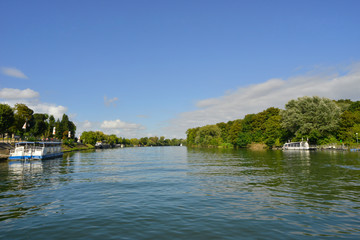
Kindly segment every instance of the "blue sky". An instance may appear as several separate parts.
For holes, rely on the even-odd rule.
[[[211,0],[173,1],[122,1],[118,0],[96,1],[34,1],[2,0],[0,6],[0,102],[12,105],[18,102],[25,103],[37,112],[45,112],[60,116],[65,112],[76,124],[79,131],[98,130],[127,137],[159,136],[174,137],[184,137],[187,128],[242,118],[245,114],[258,112],[272,106],[281,107],[291,99],[307,95],[316,95],[335,99],[346,98],[360,101],[360,27],[360,0],[271,1]]]

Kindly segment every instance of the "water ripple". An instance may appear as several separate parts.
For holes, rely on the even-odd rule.
[[[360,165],[356,154],[348,154],[283,152],[279,151],[257,152],[242,150],[188,149],[184,147],[142,148],[114,149],[69,154],[59,159],[30,162],[12,162],[0,164],[0,239],[9,239],[153,239],[273,239],[346,238],[353,239],[360,238],[360,221],[358,217],[360,212],[360,178],[358,172]]]

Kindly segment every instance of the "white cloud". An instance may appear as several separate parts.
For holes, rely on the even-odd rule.
[[[28,79],[28,78],[24,73],[17,69],[16,68],[2,67],[1,70],[3,74],[9,76],[17,78]]]
[[[112,106],[116,106],[116,103],[115,102],[119,100],[117,99],[119,98],[115,97],[111,99],[108,99],[107,96],[104,96],[104,104],[109,107],[109,106],[114,105]]]
[[[86,120],[82,122],[75,122],[76,128],[77,126],[76,134],[77,136],[81,136],[82,132],[87,131],[98,131],[100,128],[100,123],[96,122],[91,122],[87,120]]]
[[[39,103],[35,104],[33,103],[29,103],[29,105],[27,104],[28,107],[34,110],[35,113],[45,113],[51,115],[52,115],[56,118],[54,119],[61,119],[63,115],[63,114],[67,112],[67,108],[61,105],[57,106],[53,104],[43,103]]]
[[[86,128],[91,128],[92,127],[92,123],[87,120],[83,123],[83,127]]]
[[[101,131],[106,134],[109,135],[114,134],[118,136],[118,137],[135,138],[139,138],[144,136],[148,134],[147,133],[143,131],[147,129],[143,126],[144,125],[134,123],[130,123],[122,121],[118,119],[116,120],[110,121],[106,120],[102,122],[92,122],[87,120],[82,122],[77,122],[75,123],[77,127],[77,132],[76,134],[80,136],[84,131]]]
[[[101,128],[108,129],[122,129],[126,130],[135,129],[143,129],[142,125],[133,123],[127,123],[122,121],[118,119],[114,121],[103,121],[102,125],[101,123]]]
[[[4,88],[0,90],[0,102],[3,103],[9,104],[10,106],[14,106],[18,103],[22,103],[26,105],[36,113],[46,113],[52,115],[57,119],[57,118],[61,119],[62,115],[67,112],[67,108],[63,106],[49,103],[40,102],[39,99],[40,96],[39,93],[31,89],[27,89],[23,90],[10,88]]]
[[[118,119],[117,120],[111,121],[106,121],[106,120],[101,123],[100,128],[107,134],[115,134],[122,137],[128,137],[126,138],[137,137],[141,136],[144,134],[142,132],[146,129],[143,125],[134,123],[130,123],[122,121]]]
[[[289,100],[304,96],[316,96],[325,97],[333,99],[351,99],[355,101],[360,99],[360,63],[349,68],[350,70],[344,76],[333,72],[307,74],[290,78],[286,80],[280,79],[271,79],[263,83],[242,87],[221,97],[201,100],[196,105],[198,109],[194,111],[181,113],[178,118],[170,121],[164,131],[171,135],[178,137],[184,137],[186,129],[196,127],[243,118],[246,114],[257,113],[271,107],[283,108]]]
[[[10,88],[2,88],[4,89],[0,89],[0,98],[9,99],[24,99],[37,98],[39,97],[39,93],[31,89],[27,89],[23,90]]]

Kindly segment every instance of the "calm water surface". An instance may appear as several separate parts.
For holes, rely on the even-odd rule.
[[[151,148],[131,148],[71,153],[59,159],[27,162],[0,162],[0,239],[320,239],[360,239],[360,153],[340,152],[292,152],[272,151],[256,152],[248,150],[222,150],[192,149],[184,147],[155,147]]]

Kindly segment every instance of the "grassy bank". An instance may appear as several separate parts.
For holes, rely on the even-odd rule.
[[[62,148],[63,152],[68,152],[77,151],[93,149],[96,148],[93,145],[89,144],[75,143],[71,143],[73,144],[62,144]]]

